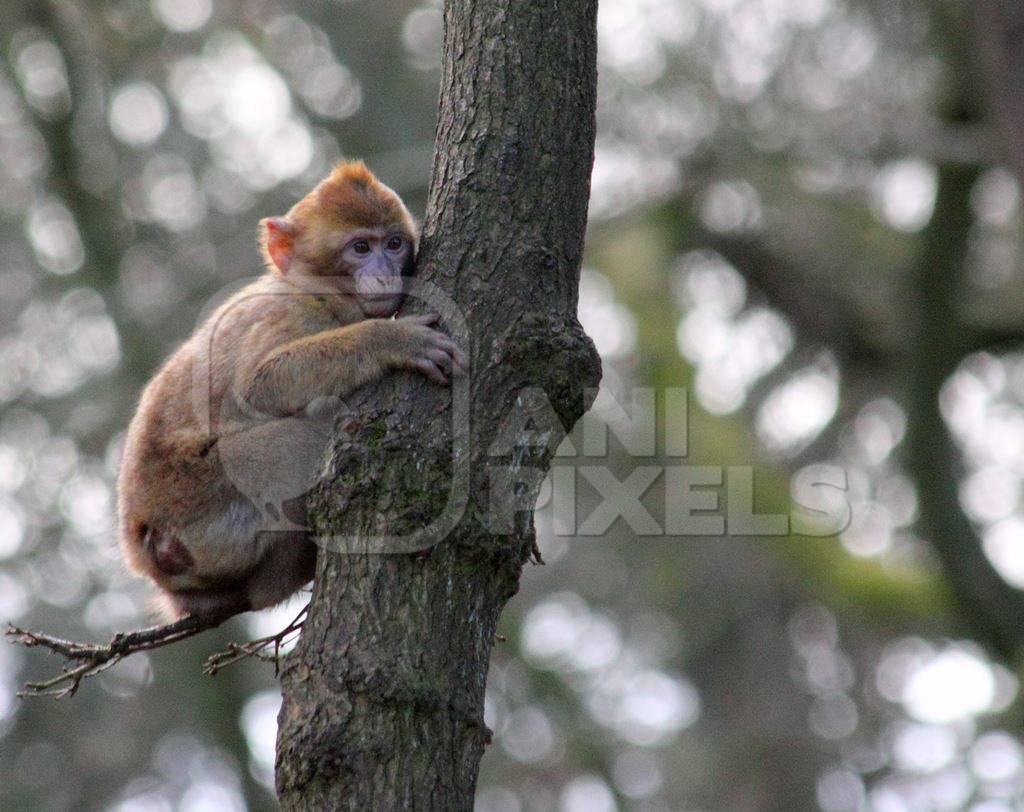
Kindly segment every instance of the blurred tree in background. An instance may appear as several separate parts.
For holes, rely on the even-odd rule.
[[[690,390],[688,465],[753,467],[757,509],[787,513],[791,485],[829,463],[845,473],[850,523],[837,538],[646,535],[622,518],[605,528],[586,525],[599,500],[580,433],[559,466],[578,466],[576,533],[543,496],[537,531],[548,566],[529,570],[503,621],[507,642],[496,648],[486,709],[496,740],[484,760],[477,806],[483,810],[874,810],[1012,810],[1024,802],[1024,758],[1018,699],[1024,577],[1024,390],[1021,179],[1024,175],[1024,12],[991,0],[602,0],[600,15],[599,136],[580,316],[605,358],[606,382],[595,413],[619,430],[634,386]],[[256,271],[255,220],[284,211],[340,156],[360,156],[422,213],[435,119],[441,17],[437,4],[273,0],[6,0],[0,55],[0,617],[76,637],[101,637],[146,619],[146,587],[123,572],[113,539],[112,484],[122,432],[144,380],[192,327],[209,296]],[[201,658],[226,640],[274,630],[298,607],[286,607],[114,669],[68,704],[18,703],[16,686],[45,665],[11,647],[0,648],[0,809],[270,810],[277,693],[271,671],[253,663],[208,680],[198,675]],[[614,433],[600,459],[623,482],[642,467],[683,461],[630,455]],[[659,524],[674,496],[663,473],[643,494]]]

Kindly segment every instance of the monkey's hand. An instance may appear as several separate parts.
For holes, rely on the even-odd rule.
[[[417,372],[438,384],[445,385],[449,384],[449,376],[465,374],[468,370],[468,358],[452,339],[430,326],[438,321],[438,315],[424,315],[398,318],[388,324],[392,325],[397,335],[393,366]]]

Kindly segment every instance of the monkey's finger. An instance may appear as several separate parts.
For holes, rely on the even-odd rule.
[[[454,369],[461,373],[467,372],[469,367],[468,358],[455,342],[446,336],[442,336],[437,342],[439,347],[452,358]]]
[[[412,316],[408,317],[410,321],[427,326],[435,324],[439,321],[439,316],[436,314],[426,314],[422,315]]]
[[[465,355],[453,339],[439,332],[435,332],[433,339],[436,346],[454,357],[464,366],[469,366]]]
[[[463,353],[456,348],[451,354],[452,362],[452,367],[451,374],[455,376],[462,376],[468,374],[468,362]]]
[[[456,346],[450,338],[442,333],[433,330],[429,336],[430,346],[435,349],[439,349],[449,353],[453,352]]]
[[[441,385],[448,385],[448,380],[441,369],[432,361],[428,359],[421,359],[414,362],[413,367],[419,372],[429,379]]]
[[[433,349],[426,350],[427,357],[429,358],[447,374],[451,374],[453,366],[453,356],[443,350]]]

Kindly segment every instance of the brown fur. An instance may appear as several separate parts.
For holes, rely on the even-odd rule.
[[[313,191],[293,206],[285,218],[296,226],[295,240],[297,252],[311,259],[314,268],[329,268],[329,255],[337,247],[339,235],[348,233],[358,228],[392,227],[397,226],[415,240],[416,228],[413,219],[397,194],[389,187],[379,182],[362,161],[340,162],[328,177],[321,181]],[[273,273],[278,270],[267,250],[267,233],[265,224],[260,227],[260,248],[267,266]]]
[[[267,227],[261,228],[261,245],[272,271],[224,303],[165,364],[146,387],[129,428],[118,483],[121,548],[130,567],[152,579],[163,594],[167,615],[226,614],[269,606],[287,598],[312,578],[316,550],[299,523],[282,516],[276,506],[290,499],[302,515],[302,496],[312,484],[331,422],[303,412],[323,398],[340,397],[396,368],[415,369],[437,380],[437,364],[455,368],[466,363],[450,340],[428,327],[425,318],[367,319],[357,298],[330,286],[331,259],[353,228],[400,229],[414,242],[413,220],[396,194],[377,180],[362,163],[342,163],[285,217],[295,234],[295,262],[286,275],[278,271],[266,252]],[[306,280],[320,279],[314,291]]]

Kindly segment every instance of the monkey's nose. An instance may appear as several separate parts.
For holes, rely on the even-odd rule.
[[[390,294],[401,292],[402,284],[401,276],[389,275],[377,277],[377,286],[381,293]]]

